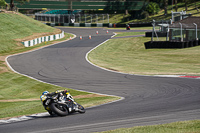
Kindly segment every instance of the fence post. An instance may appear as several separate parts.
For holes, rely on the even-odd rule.
[[[103,16],[103,24],[104,22],[104,14],[102,14]]]
[[[168,25],[167,34],[166,41],[168,41],[169,31],[169,23]]]
[[[58,23],[60,24],[60,13],[58,16],[58,20],[59,22]]]
[[[182,25],[179,21],[179,23],[181,27],[181,43],[183,41],[182,32]]]
[[[82,15],[78,14],[79,16],[79,23],[81,23],[81,17],[80,16]]]
[[[197,31],[197,24],[196,23],[192,23],[195,25],[196,31],[196,40],[198,40]]]
[[[153,42],[154,33],[155,27],[155,20],[153,20],[153,24],[152,22],[153,28],[152,35],[151,42]]]
[[[63,26],[64,24],[64,20],[65,16],[64,18],[65,15],[63,13]]]
[[[108,20],[108,24],[109,22],[109,14],[107,14]]]
[[[98,23],[98,15],[96,13],[96,23]]]

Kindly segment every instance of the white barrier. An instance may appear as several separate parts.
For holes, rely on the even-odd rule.
[[[34,45],[44,42],[51,41],[63,38],[64,36],[64,32],[63,30],[61,34],[57,34],[48,36],[45,36],[31,40],[22,42],[21,43],[26,47],[34,46]]]

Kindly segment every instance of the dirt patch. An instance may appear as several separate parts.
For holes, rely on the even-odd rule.
[[[14,102],[27,101],[35,101],[40,99],[11,99],[9,100],[0,100],[0,102]]]
[[[32,40],[36,38],[43,37],[44,36],[48,36],[52,35],[59,34],[62,32],[60,29],[55,29],[54,32],[40,33],[33,33],[33,35],[20,39],[15,39],[15,41],[20,42],[22,42]]]
[[[5,61],[6,56],[0,56],[0,61],[3,61],[1,62],[0,63],[0,74],[6,72],[8,72],[8,67],[6,67],[7,65]]]
[[[8,13],[15,14],[19,14],[17,12],[13,11],[8,11],[4,9],[1,9],[1,12],[4,13]]]
[[[0,56],[0,61],[5,61],[5,60],[7,56]]]
[[[105,97],[106,95],[93,94],[90,94],[86,95],[81,95],[73,96],[74,99],[79,98],[85,98],[98,97]],[[0,102],[15,102],[28,101],[32,101],[41,100],[37,98],[35,99],[14,99],[4,100],[0,100]]]
[[[6,72],[8,72],[8,69],[4,67],[0,67],[0,74]]]
[[[105,97],[107,95],[94,94],[89,94],[87,95],[82,95],[74,96],[74,98],[85,98],[98,97]]]

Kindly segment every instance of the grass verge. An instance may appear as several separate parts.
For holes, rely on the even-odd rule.
[[[191,121],[176,122],[172,123],[159,125],[147,126],[143,126],[128,128],[122,128],[114,130],[102,132],[100,133],[200,133],[200,120],[193,120]]]
[[[124,33],[120,32],[117,32],[117,35],[113,37],[117,37],[128,36],[140,35],[144,35],[146,33],[144,32],[128,32]]]
[[[85,106],[83,107],[90,107],[103,104],[107,103],[117,100],[121,99],[118,97],[111,96],[113,97],[109,96],[102,96],[100,97],[96,97],[86,98],[82,98],[78,99],[77,97],[76,101],[79,103],[83,103],[81,104]]]

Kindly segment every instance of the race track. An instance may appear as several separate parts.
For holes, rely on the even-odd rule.
[[[87,109],[86,114],[76,114],[63,117],[44,117],[26,121],[16,122],[8,124],[0,124],[0,131],[3,133],[25,133],[29,132],[40,133],[46,132],[50,133],[65,132],[71,133],[84,132],[92,132],[109,130],[124,127],[129,127],[143,125],[151,125],[179,121],[196,119],[200,119],[200,82],[198,79],[180,78],[157,77],[122,74],[106,71],[90,64],[85,60],[86,53],[96,46],[108,39],[110,39],[113,34],[110,29],[108,35],[105,30],[101,28],[62,28],[65,32],[77,34],[77,38],[41,49],[36,51],[9,57],[8,61],[14,70],[18,72],[46,82],[69,88],[119,96],[124,97],[125,99],[114,103]],[[80,35],[84,36],[82,40],[78,39]],[[92,35],[92,39],[88,39],[88,35]],[[96,34],[97,29],[99,34]]]

